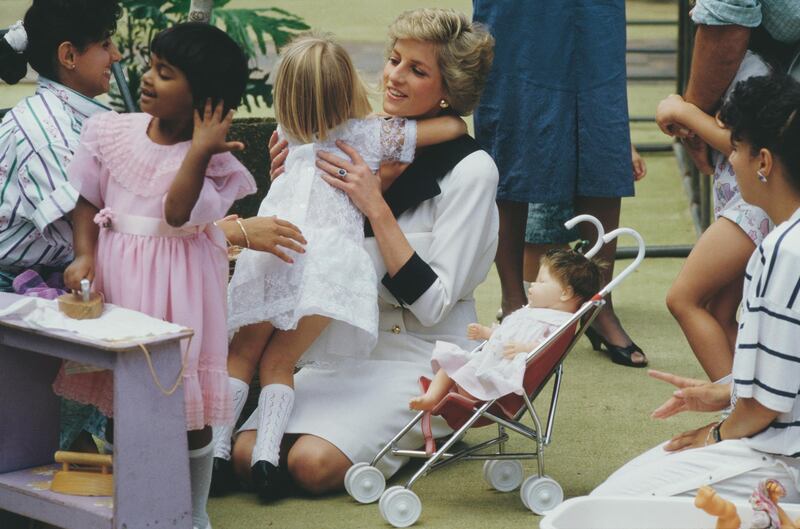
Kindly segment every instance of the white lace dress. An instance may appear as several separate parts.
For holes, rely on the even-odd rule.
[[[228,327],[231,334],[244,325],[268,321],[281,330],[295,329],[300,318],[310,315],[324,315],[334,320],[301,359],[301,364],[336,363],[338,357],[365,357],[374,348],[377,337],[378,318],[376,273],[370,258],[364,249],[363,216],[345,194],[325,182],[315,164],[317,151],[324,150],[343,158],[348,158],[334,143],[340,139],[357,150],[372,170],[376,171],[382,161],[412,162],[416,143],[416,123],[402,118],[376,118],[350,120],[333,130],[325,141],[305,145],[290,140],[284,174],[273,183],[258,212],[259,216],[276,216],[298,226],[307,242],[304,254],[291,253],[295,263],[288,264],[269,253],[245,250],[240,254],[228,290]]]
[[[500,326],[495,329],[491,336],[481,349],[475,352],[465,350],[457,345],[446,341],[437,341],[434,349],[431,363],[435,372],[443,368],[450,378],[470,394],[481,400],[495,399],[511,393],[523,394],[523,380],[526,367],[526,354],[519,354],[509,359],[503,356],[504,347],[511,342],[524,343],[541,343],[573,315],[571,313],[552,309],[522,307],[505,318]]]

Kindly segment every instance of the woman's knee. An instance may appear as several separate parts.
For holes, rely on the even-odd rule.
[[[697,306],[699,301],[693,299],[690,292],[689,292],[678,278],[670,287],[666,296],[666,304],[669,311],[675,318],[679,318],[685,314],[687,310],[693,306]]]
[[[296,484],[311,494],[321,494],[342,489],[346,471],[352,464],[348,458],[332,445],[321,439],[303,443],[304,438],[300,438],[288,453],[287,465],[290,473]]]

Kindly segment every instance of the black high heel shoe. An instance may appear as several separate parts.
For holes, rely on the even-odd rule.
[[[601,335],[590,326],[585,330],[585,334],[595,351],[602,351],[603,346],[609,354],[613,363],[621,365],[639,368],[647,366],[648,362],[641,348],[633,342],[627,346],[619,346],[611,344]],[[644,362],[633,362],[632,355],[638,352],[644,357]]]

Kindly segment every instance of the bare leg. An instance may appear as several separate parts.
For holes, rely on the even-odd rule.
[[[504,316],[525,305],[527,300],[522,283],[523,279],[523,255],[528,209],[528,203],[499,200],[497,202],[499,213],[499,241],[495,261],[501,284],[501,306]]]
[[[735,317],[735,305],[729,302],[725,304],[734,310],[732,314],[715,316],[708,310],[709,302],[721,293],[728,285],[741,281],[749,258],[755,248],[753,242],[738,226],[727,219],[721,217],[705,231],[694,247],[667,295],[667,306],[680,325],[692,349],[710,380],[717,380],[731,372],[733,356],[727,328]]]
[[[227,364],[229,376],[239,379],[249,384],[255,373],[267,344],[274,331],[274,327],[267,322],[245,326],[239,329],[234,336],[230,344]]]
[[[409,403],[409,408],[414,410],[429,411],[433,409],[446,395],[454,383],[443,369],[439,369],[430,384],[427,390],[424,394],[411,399]]]
[[[302,355],[325,329],[330,322],[330,318],[317,315],[303,317],[298,323],[296,329],[290,331],[276,330],[268,342],[261,360],[259,374],[262,387],[268,384],[283,384],[293,388],[293,375],[295,367]]]
[[[738,331],[738,323],[736,320],[736,315],[741,302],[744,277],[743,273],[742,276],[727,285],[712,299],[708,302],[707,309],[722,327],[727,337],[731,352],[735,349],[735,344]]]

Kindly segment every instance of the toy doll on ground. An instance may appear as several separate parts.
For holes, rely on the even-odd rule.
[[[151,44],[151,68],[142,76],[141,114],[106,113],[90,119],[83,128],[81,143],[68,170],[70,181],[81,194],[73,216],[76,260],[65,271],[65,285],[76,290],[82,278],[94,279],[94,289],[103,293],[108,302],[192,328],[195,333],[184,358],[183,384],[189,445],[194,527],[201,529],[210,528],[206,507],[212,464],[211,427],[232,422],[226,367],[227,339],[225,297],[228,264],[225,239],[213,222],[223,216],[235,200],[255,191],[254,179],[229,151],[244,149],[241,143],[225,141],[234,110],[243,96],[248,71],[246,57],[225,32],[205,24],[179,24],[158,34]],[[59,376],[54,387],[59,394],[98,406],[106,415],[112,415],[112,376],[105,372]]]
[[[409,404],[411,409],[431,411],[455,384],[459,392],[484,401],[498,398],[511,393],[522,394],[527,354],[559,327],[588,299],[599,291],[601,285],[602,269],[599,263],[573,250],[552,249],[542,257],[537,279],[531,285],[528,292],[529,304],[506,317],[498,327],[491,328],[475,323],[468,325],[467,336],[472,340],[488,340],[479,351],[471,353],[451,343],[437,341],[433,352],[432,363],[436,375],[425,394],[412,399]]]
[[[800,519],[793,521],[778,503],[786,495],[786,490],[780,482],[774,479],[764,479],[759,482],[749,499],[753,514],[748,529],[800,529]],[[740,529],[741,523],[735,504],[719,496],[714,489],[708,486],[703,486],[698,489],[695,499],[695,505],[709,514],[717,517],[716,529]]]
[[[271,254],[246,250],[240,255],[228,290],[229,330],[236,333],[231,343],[228,365],[236,415],[241,414],[250,382],[258,366],[261,386],[256,446],[252,456],[253,478],[262,499],[274,498],[282,488],[276,476],[280,443],[293,407],[293,372],[298,363],[329,364],[366,357],[376,344],[378,315],[375,268],[364,247],[364,218],[346,194],[323,181],[317,168],[317,151],[324,150],[345,156],[336,144],[341,140],[359,149],[374,172],[382,161],[411,162],[416,148],[452,140],[466,133],[466,124],[454,115],[419,122],[398,118],[368,117],[370,109],[367,94],[346,51],[327,36],[307,35],[299,38],[283,49],[275,85],[275,105],[280,134],[290,140],[285,176],[275,181],[259,210],[259,216],[275,215],[299,227],[307,242],[305,250],[288,263]],[[216,457],[230,459],[231,427],[215,429]],[[346,181],[348,172],[340,170],[337,176]]]

